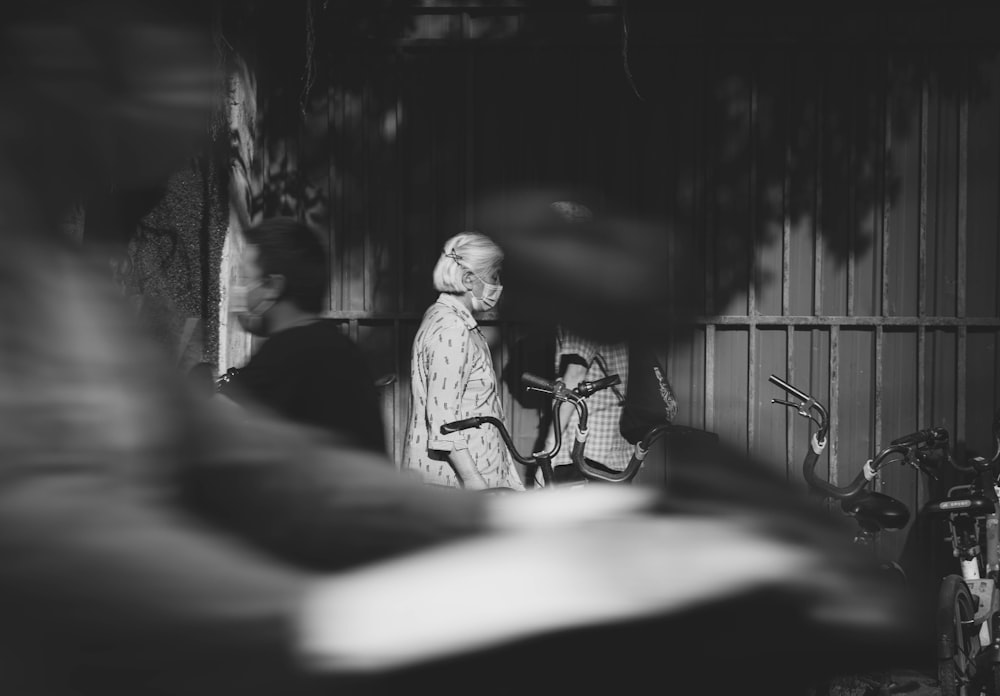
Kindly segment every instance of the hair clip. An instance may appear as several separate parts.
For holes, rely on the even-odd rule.
[[[460,264],[462,261],[461,257],[453,251],[450,251],[443,254],[448,258],[452,259]]]

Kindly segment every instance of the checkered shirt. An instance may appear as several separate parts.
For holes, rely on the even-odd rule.
[[[623,405],[619,393],[623,398],[628,378],[628,347],[626,343],[604,344],[594,342],[560,329],[557,336],[555,362],[556,373],[560,374],[563,356],[579,356],[587,366],[585,380],[596,380],[612,374],[619,374],[622,383],[616,387],[602,390],[587,399],[589,432],[585,450],[586,457],[611,469],[620,471],[626,468],[631,458],[633,447],[620,433],[620,423]],[[562,424],[563,440],[561,449],[553,459],[553,466],[570,464],[570,454],[579,418],[575,408],[567,423]]]

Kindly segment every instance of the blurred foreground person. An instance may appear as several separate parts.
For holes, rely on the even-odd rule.
[[[0,102],[0,284],[0,476],[0,693],[22,696],[398,694],[402,689],[440,693],[525,693],[648,688],[669,659],[669,684],[682,693],[731,693],[735,685],[789,695],[821,671],[907,653],[913,639],[904,595],[888,592],[822,515],[789,504],[767,519],[748,515],[745,506],[667,507],[647,490],[600,487],[496,497],[423,485],[389,467],[372,451],[318,441],[313,430],[199,399],[155,344],[136,327],[102,267],[93,265],[56,232],[58,211],[107,167],[120,186],[170,171],[179,141],[195,137],[214,83],[201,64],[209,46],[204,32],[168,20],[186,4],[173,2],[163,14],[141,3],[66,3],[55,17],[48,2],[33,23],[3,20],[5,101]],[[758,471],[743,471],[723,485],[772,491]],[[525,601],[495,602],[510,593]],[[600,636],[601,654],[589,652]]]
[[[328,430],[337,438],[384,454],[385,442],[379,399],[370,369],[358,346],[340,330],[335,321],[321,317],[323,299],[328,288],[327,258],[317,235],[305,224],[292,218],[282,217],[262,221],[243,232],[247,242],[241,261],[242,285],[234,289],[233,304],[240,310],[237,316],[244,330],[267,339],[247,363],[221,385],[219,393],[241,404],[258,404],[291,421]]]

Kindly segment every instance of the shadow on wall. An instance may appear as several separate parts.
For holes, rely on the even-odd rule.
[[[552,13],[474,13],[465,17],[414,14],[380,5],[259,2],[248,15],[237,8],[228,10],[234,46],[252,49],[260,96],[254,215],[297,214],[331,230],[338,258],[363,258],[371,274],[355,268],[345,282],[358,300],[345,308],[393,312],[419,311],[433,297],[428,281],[439,243],[475,217],[466,208],[479,194],[517,184],[565,181],[603,191],[630,215],[662,222],[686,252],[672,257],[678,269],[712,281],[671,287],[668,298],[684,298],[679,314],[723,313],[755,283],[761,287],[774,279],[753,264],[756,250],[776,241],[785,225],[812,225],[821,236],[828,259],[840,264],[870,248],[882,205],[897,199],[901,180],[885,159],[885,140],[906,138],[919,127],[919,96],[925,84],[943,101],[967,94],[973,102],[989,97],[984,64],[996,51],[888,50],[832,41],[818,47],[799,42],[740,44],[723,27],[706,41],[665,44],[663,37],[678,37],[677,15],[631,8],[628,52],[623,60],[620,15],[572,10]],[[420,49],[408,49],[415,39],[431,40]],[[455,61],[456,51],[470,60]]]

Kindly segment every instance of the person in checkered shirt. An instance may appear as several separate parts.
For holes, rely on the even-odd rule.
[[[600,391],[587,399],[589,432],[586,448],[586,458],[614,471],[624,471],[630,460],[633,447],[620,432],[620,420],[625,401],[625,386],[628,382],[629,354],[627,343],[599,343],[575,334],[563,327],[557,329],[555,357],[555,367],[558,378],[571,388],[586,380],[596,380],[616,373],[621,379],[620,385]],[[561,403],[559,412],[563,446],[552,461],[553,467],[572,465],[569,446],[575,434],[579,416],[571,404]],[[550,424],[545,449],[550,449],[554,443],[555,431]]]

